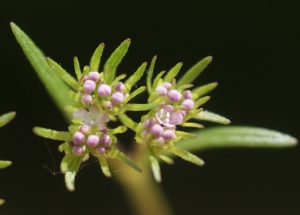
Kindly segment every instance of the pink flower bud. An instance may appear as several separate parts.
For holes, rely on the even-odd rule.
[[[119,104],[123,102],[124,100],[124,95],[123,94],[119,92],[115,92],[114,94],[113,92],[112,98],[112,102],[115,104]]]
[[[97,150],[99,153],[104,154],[106,151],[107,150],[103,147],[98,147]]]
[[[123,92],[125,88],[125,85],[121,82],[117,82],[114,87],[116,91],[121,92]]]
[[[165,143],[165,139],[164,138],[160,136],[159,138],[158,136],[158,138],[154,140],[155,144],[159,146],[163,146]]]
[[[189,90],[185,91],[183,93],[184,98],[187,99],[192,99],[192,92]]]
[[[84,87],[83,85],[84,90],[86,93],[90,93],[94,91],[96,87],[96,83],[94,81],[90,80],[86,80],[84,83]]]
[[[87,146],[92,147],[96,147],[99,143],[99,137],[95,135],[90,135],[87,139],[86,144]]]
[[[72,150],[72,152],[76,155],[81,155],[83,152],[83,148],[80,146],[74,146]]]
[[[170,85],[172,84],[168,82],[164,82],[162,85],[168,90],[170,90],[172,85]]]
[[[143,125],[145,126],[143,127],[148,127],[149,128],[153,126],[154,124],[154,123],[153,119],[148,119],[146,120],[145,120]]]
[[[79,132],[75,132],[72,139],[73,139],[73,141],[75,145],[79,145],[83,143],[85,140],[85,135],[83,133]]]
[[[103,135],[105,136],[101,137],[100,142],[103,146],[104,147],[109,147],[111,144],[111,137],[108,135]]]
[[[157,86],[155,90],[155,92],[159,92],[161,96],[168,94],[167,93],[167,88],[164,88],[166,87],[159,85],[161,86]]]
[[[160,136],[163,132],[163,129],[161,125],[157,124],[153,125],[151,129],[151,133],[156,136]]]
[[[96,71],[92,72],[89,72],[88,79],[94,81],[95,82],[99,80],[100,76],[100,74]]]
[[[80,132],[84,134],[85,134],[89,131],[90,127],[86,125],[82,125],[79,129]]]
[[[174,130],[166,130],[162,133],[162,137],[166,140],[171,140],[175,138],[176,136]]]
[[[91,103],[92,101],[92,96],[89,94],[84,94],[81,99],[82,104],[87,105]]]
[[[169,123],[174,125],[178,125],[182,123],[183,119],[183,115],[179,112],[173,112],[170,117]]]
[[[182,97],[181,93],[180,93],[176,90],[171,90],[168,94],[168,96],[171,102],[178,102]]]
[[[192,109],[194,105],[194,101],[190,99],[187,99],[183,101],[181,105],[185,107],[187,110],[191,110]]]
[[[110,86],[105,84],[101,84],[98,89],[98,91],[97,91],[99,96],[104,97],[106,97],[110,95],[111,93],[111,88]]]

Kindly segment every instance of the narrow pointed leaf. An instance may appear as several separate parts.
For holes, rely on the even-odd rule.
[[[197,136],[193,133],[189,133],[182,131],[176,131],[176,136],[177,136],[181,137],[185,139],[190,139],[188,140],[192,139],[195,139],[196,137]]]
[[[147,87],[149,94],[152,92],[152,87],[151,80],[153,75],[154,65],[155,67],[155,62],[157,58],[157,56],[154,56],[152,60],[148,71],[147,76],[146,83],[147,81]]]
[[[73,172],[77,172],[80,166],[82,157],[80,156],[74,156],[74,157],[68,164],[68,171]]]
[[[107,61],[104,66],[103,72],[105,73],[105,77],[107,77],[107,84],[109,84],[114,80],[116,72],[116,69],[119,64],[125,55],[128,50],[131,41],[128,39],[126,40],[120,44],[120,45],[112,54]],[[109,72],[109,76],[108,74]]]
[[[151,103],[149,104],[126,104],[126,106],[125,107],[127,111],[143,111],[150,110],[156,107],[158,104]]]
[[[201,124],[195,123],[186,122],[182,124],[182,126],[187,127],[199,128],[200,129],[205,127]]]
[[[137,70],[130,78],[126,80],[125,85],[130,84],[132,86],[142,77],[145,70],[147,66],[147,62],[144,62]]]
[[[176,64],[166,75],[164,79],[164,82],[172,82],[172,81],[176,76],[180,70],[183,64],[181,61],[180,63]]]
[[[204,97],[203,97],[199,99],[195,102],[194,107],[196,109],[208,101],[211,97],[210,96],[206,96]]]
[[[243,126],[219,126],[210,128],[195,132],[194,132],[197,136],[197,138],[190,140],[183,140],[175,144],[179,147],[183,148],[189,151],[197,151],[205,149],[223,148],[234,147],[270,147],[274,148],[281,147],[289,147],[297,145],[297,139],[289,135],[276,131],[262,128]]]
[[[0,160],[0,169],[10,166],[12,163],[11,161]]]
[[[0,127],[1,127],[8,123],[8,120],[0,120]]]
[[[118,126],[118,127],[114,129],[110,129],[113,134],[121,133],[125,133],[123,132],[127,131],[127,127],[125,126]]]
[[[202,96],[206,94],[212,90],[217,87],[218,83],[216,82],[208,84],[205,85],[194,89],[192,92],[194,95],[193,94],[193,99],[195,99]]]
[[[74,159],[76,155],[72,154],[66,154],[62,160],[60,164],[60,169],[62,173],[67,173],[65,172],[69,171],[68,166],[70,162]]]
[[[173,147],[171,150],[174,154],[180,157],[185,160],[186,160],[199,166],[203,166],[204,165],[204,161],[195,155],[194,155],[187,151],[177,147]]]
[[[155,181],[159,183],[161,182],[161,173],[159,163],[153,150],[151,146],[148,146],[150,155],[150,159],[151,169],[153,173],[154,177]]]
[[[180,78],[180,79],[177,83],[177,87],[180,87],[181,85],[188,84],[192,83],[200,74],[212,60],[212,57],[207,57],[205,58],[196,64],[186,72],[184,76]]]
[[[65,141],[72,138],[71,137],[70,132],[65,132],[57,131],[40,127],[34,127],[33,130],[33,132],[37,135],[42,137],[51,139],[56,140],[60,140]]]
[[[52,70],[48,64],[44,55],[40,50],[33,42],[18,26],[13,23],[10,23],[13,32],[17,40],[34,69],[41,80],[46,87],[48,92],[66,118],[70,120],[72,117],[71,113],[64,112],[64,107],[73,104],[73,101],[67,97],[67,95],[69,88],[61,78]]]
[[[231,121],[228,119],[224,117],[214,113],[207,111],[201,111],[201,112],[193,117],[194,118],[201,120],[209,121],[218,123],[223,124],[230,124]]]
[[[80,79],[82,75],[82,73],[80,67],[79,61],[77,57],[74,57],[74,67],[77,79],[77,80],[81,80]]]
[[[122,152],[118,151],[116,155],[117,158],[126,164],[134,169],[139,172],[142,172],[142,169],[132,160],[124,154]]]
[[[136,128],[137,124],[136,122],[135,122],[125,114],[120,114],[119,113],[118,118],[123,124],[124,125],[133,130]]]
[[[153,89],[151,90],[155,90],[161,77],[164,75],[165,71],[161,71],[155,78],[153,82],[153,87],[152,85]]]
[[[99,160],[101,168],[101,169],[103,173],[106,177],[111,177],[111,173],[108,166],[105,156],[99,156],[99,158],[98,156]]]
[[[104,47],[104,43],[101,43],[94,52],[91,59],[90,63],[90,67],[91,71],[98,71],[101,59],[102,54]]]
[[[129,100],[133,99],[133,98],[141,93],[147,89],[145,88],[147,87],[143,86],[141,87],[140,87],[131,93],[130,93],[128,97],[125,98],[125,102],[126,104]]]
[[[0,121],[4,121],[4,120],[8,122],[10,121],[15,117],[16,113],[17,112],[10,112],[5,114],[4,114],[0,116]]]
[[[65,174],[65,183],[68,190],[72,192],[73,191],[75,191],[75,184],[74,186],[75,180],[76,172],[72,172],[68,171]]]
[[[174,163],[174,160],[171,158],[167,156],[161,154],[160,153],[159,158],[168,164],[171,165]]]
[[[50,67],[54,70],[56,74],[62,78],[65,82],[75,90],[78,90],[78,84],[76,80],[66,71],[58,64],[50,58],[48,56],[47,61]]]

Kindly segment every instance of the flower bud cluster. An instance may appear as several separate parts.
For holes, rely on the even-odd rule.
[[[88,72],[88,75],[83,75],[80,82],[81,89],[79,95],[80,93],[80,100],[82,105],[86,106],[93,105],[97,104],[99,108],[103,109],[103,111],[107,112],[113,115],[116,115],[113,110],[114,108],[120,106],[128,95],[126,91],[125,86],[122,82],[117,82],[111,86],[106,84],[102,76],[103,74],[96,72],[98,71]]]
[[[194,101],[192,99],[192,95],[191,91],[187,90],[182,93],[175,89],[172,89],[172,84],[165,81],[164,83],[156,87],[155,92],[159,93],[158,99],[156,100],[160,101],[160,105],[154,110],[150,112],[150,118],[147,117],[143,122],[143,129],[141,135],[144,141],[156,146],[168,146],[172,141],[176,140],[176,126],[183,123],[188,112],[193,109],[194,105]]]

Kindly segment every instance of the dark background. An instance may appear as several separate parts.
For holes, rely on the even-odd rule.
[[[154,54],[158,55],[156,71],[167,70],[180,61],[184,63],[182,73],[205,56],[211,55],[215,59],[195,83],[199,85],[215,81],[219,82],[218,88],[211,93],[212,99],[204,106],[209,110],[230,118],[233,125],[247,125],[264,127],[284,132],[299,138],[299,69],[300,45],[299,47],[300,5],[299,0],[255,1],[251,0],[205,1],[143,1],[138,3],[134,1],[16,1],[0,0],[0,90],[1,94],[0,113],[5,113],[13,110],[17,112],[16,118],[0,130],[0,159],[13,160],[13,165],[0,172],[0,197],[6,199],[6,203],[0,207],[0,214],[14,215],[19,214],[130,214],[121,187],[112,179],[108,179],[103,176],[97,164],[89,165],[79,173],[76,179],[76,191],[70,194],[64,186],[63,175],[59,174],[54,176],[41,166],[46,165],[53,171],[52,161],[46,143],[54,157],[56,167],[55,171],[59,171],[59,163],[63,155],[57,151],[58,142],[47,140],[33,135],[31,129],[37,125],[58,130],[66,130],[68,125],[50,99],[16,41],[10,29],[9,22],[13,21],[30,36],[46,55],[51,57],[58,62],[68,71],[73,72],[73,56],[78,56],[82,66],[88,64],[91,54],[99,43],[105,42],[106,46],[102,59],[102,63],[124,39],[131,38],[132,42],[130,49],[119,68],[122,73],[131,73],[143,62],[151,60]],[[226,214],[230,215],[251,214],[300,214],[300,151],[298,146],[294,148],[280,149],[223,149],[200,152],[196,154],[205,160],[206,165],[200,168],[177,158],[174,166],[162,166],[163,181],[162,186],[178,214]],[[207,127],[214,125],[207,123]]]

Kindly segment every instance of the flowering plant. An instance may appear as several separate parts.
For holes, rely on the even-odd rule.
[[[74,64],[77,80],[75,79],[53,60],[45,57],[26,34],[15,24],[11,23],[12,30],[32,65],[57,105],[70,123],[68,131],[61,132],[36,126],[33,130],[35,134],[47,138],[63,141],[58,150],[66,154],[61,163],[61,170],[65,175],[65,180],[68,190],[74,191],[75,178],[81,163],[86,161],[91,154],[98,159],[103,173],[108,177],[112,176],[109,165],[116,169],[128,164],[136,173],[120,173],[115,175],[117,180],[122,184],[129,197],[134,199],[134,203],[144,205],[148,198],[142,198],[134,192],[141,186],[146,189],[147,195],[153,201],[146,207],[138,207],[141,214],[172,214],[158,189],[149,179],[150,166],[156,182],[161,182],[161,175],[159,161],[161,160],[169,164],[173,164],[173,154],[202,167],[204,161],[192,153],[206,148],[227,147],[286,147],[296,145],[297,140],[291,136],[267,129],[239,126],[218,127],[200,130],[204,126],[198,123],[199,120],[206,120],[223,124],[230,124],[229,120],[219,115],[204,110],[201,106],[211,98],[205,95],[217,86],[217,83],[211,83],[193,89],[192,83],[211,61],[212,57],[207,57],[197,63],[190,69],[177,81],[176,77],[182,67],[182,63],[177,64],[167,72],[163,71],[159,73],[153,79],[156,56],[152,60],[147,72],[146,85],[133,90],[133,86],[142,78],[148,64],[144,63],[125,81],[126,74],[116,75],[117,68],[129,48],[130,40],[126,40],[113,52],[104,65],[102,70],[99,69],[100,60],[105,44],[100,44],[94,52],[89,65],[81,69],[78,59],[74,57]],[[122,140],[118,139],[117,134],[126,132],[128,128],[135,132],[135,145],[129,156],[122,149]],[[146,104],[139,104],[131,103],[132,99],[146,90],[150,93]],[[128,115],[128,111],[146,111],[139,122],[135,122]],[[118,121],[123,124],[114,128],[106,125],[112,121]],[[197,129],[191,132],[181,131],[182,126]]]

